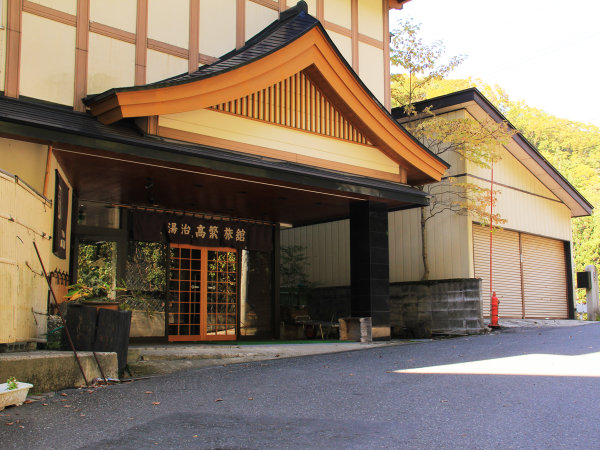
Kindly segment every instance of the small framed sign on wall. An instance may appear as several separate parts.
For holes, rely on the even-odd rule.
[[[69,198],[69,189],[66,183],[62,178],[57,170],[55,173],[55,185],[54,208],[54,220],[53,243],[53,253],[58,257],[62,259],[66,259],[67,237],[67,225]]]

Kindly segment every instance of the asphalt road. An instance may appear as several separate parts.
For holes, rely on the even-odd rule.
[[[118,448],[507,448],[598,448],[600,444],[600,352],[600,324],[575,327],[532,329],[516,329],[496,334],[417,343],[344,353],[196,369],[136,382],[90,390],[70,390],[42,402],[5,409],[0,417],[0,448],[36,449],[67,448],[109,449]],[[423,368],[428,372],[443,371],[455,373],[403,373],[398,370]]]

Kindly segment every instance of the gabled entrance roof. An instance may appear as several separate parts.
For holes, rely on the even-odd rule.
[[[158,116],[186,112],[208,108],[249,95],[299,73],[305,74],[335,106],[372,145],[398,164],[406,173],[407,183],[416,185],[440,180],[448,165],[424,147],[397,123],[360,80],[339,52],[318,20],[307,14],[306,2],[299,2],[296,6],[282,13],[280,18],[248,42],[240,49],[225,55],[215,63],[202,67],[194,73],[177,76],[163,81],[142,86],[112,89],[103,93],[88,97],[85,101],[93,115],[106,124],[111,124],[125,118]]]

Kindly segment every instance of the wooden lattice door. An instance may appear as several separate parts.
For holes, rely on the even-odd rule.
[[[168,337],[170,341],[231,340],[236,339],[237,294],[237,254],[235,249],[223,248],[196,247],[190,245],[171,244],[170,253],[169,290]]]

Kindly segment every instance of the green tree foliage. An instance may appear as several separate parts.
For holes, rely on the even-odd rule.
[[[79,247],[78,260],[77,283],[69,288],[68,300],[73,301],[85,298],[89,299],[104,298],[111,295],[114,299],[115,279],[115,264],[114,252],[116,251],[115,244],[111,242],[104,242],[92,243],[80,242]]]
[[[311,287],[307,270],[310,263],[308,258],[305,253],[306,247],[299,245],[292,245],[288,246],[281,246],[280,253],[280,281],[282,289],[282,304],[297,306],[303,304],[309,288]]]
[[[427,87],[434,81],[443,79],[457,66],[464,60],[465,55],[459,55],[452,57],[445,63],[440,62],[445,52],[443,41],[437,40],[431,43],[426,43],[419,35],[421,25],[414,23],[411,18],[398,22],[398,26],[393,31],[390,57],[392,65],[402,69],[401,73],[393,75],[393,82],[392,95],[398,106],[405,106],[409,107],[415,102],[424,99]]]

